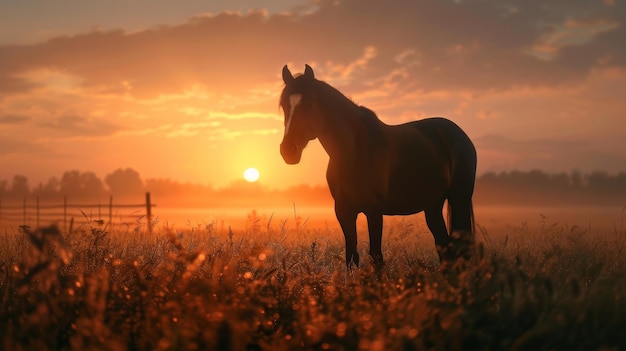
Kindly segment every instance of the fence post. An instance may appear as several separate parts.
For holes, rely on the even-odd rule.
[[[63,213],[64,229],[64,231],[68,232],[66,231],[68,230],[67,225],[67,196],[64,196],[63,211],[64,215]]]
[[[72,230],[74,221],[72,209],[84,206],[88,208],[98,208],[98,219],[104,223],[105,211],[104,204],[95,204],[75,205],[69,204],[68,196],[64,196],[62,205],[59,203],[46,204],[45,199],[43,205],[40,196],[35,196],[35,202],[30,204],[28,198],[24,197],[21,205],[14,204],[17,206],[9,205],[2,207],[8,203],[0,200],[0,224],[5,225],[18,223],[22,226],[31,226],[35,229],[47,224],[47,219],[51,217],[54,213],[54,222],[60,221],[60,214],[58,210],[61,206],[63,207],[63,228],[66,232]],[[147,225],[146,230],[152,234],[154,224],[152,221],[153,218],[152,207],[157,206],[152,203],[150,191],[145,193],[145,204],[118,204],[114,207],[123,208],[140,208],[145,206],[145,216],[147,220]],[[109,225],[113,227],[113,218],[114,210],[113,197],[110,195],[108,207],[109,212],[108,217]],[[22,222],[20,224],[20,214]]]
[[[36,197],[36,228],[39,228],[40,226],[40,208],[39,197]]]
[[[111,194],[109,201],[109,228],[112,232],[112,228],[113,224],[112,221],[113,203],[113,197]]]
[[[146,192],[146,207],[147,225],[148,233],[152,234],[152,225],[151,216],[152,218],[151,212],[151,208],[152,206],[151,201],[150,192]]]

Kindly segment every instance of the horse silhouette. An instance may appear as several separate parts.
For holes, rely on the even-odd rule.
[[[475,148],[468,136],[453,122],[444,118],[429,118],[398,125],[386,125],[370,109],[356,104],[330,85],[315,78],[312,68],[307,64],[304,73],[294,77],[285,64],[281,74],[285,84],[280,99],[280,105],[284,112],[284,134],[279,151],[287,165],[300,163],[302,152],[310,140],[317,138],[329,156],[327,171],[327,182],[335,204],[335,214],[345,237],[347,267],[358,264],[356,219],[360,212],[367,217],[370,245],[370,256],[375,267],[380,269],[384,264],[381,246],[383,221],[383,215],[408,215],[424,211],[427,225],[433,235],[441,263],[467,253],[467,249],[455,249],[456,240],[472,243],[474,236],[474,221],[472,199],[475,181],[477,158]],[[448,204],[448,231],[442,212],[446,199]]]

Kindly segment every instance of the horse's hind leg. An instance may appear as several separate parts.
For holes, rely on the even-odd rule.
[[[474,228],[474,220],[472,202],[472,198],[474,191],[476,176],[477,159],[475,147],[466,135],[458,128],[455,135],[452,135],[451,141],[453,145],[453,153],[452,155],[454,172],[452,176],[452,181],[446,195],[448,202],[449,227],[451,236],[463,235],[463,239],[468,238],[473,242]]]
[[[468,259],[470,258],[475,236],[474,229],[473,209],[471,197],[464,197],[462,198],[452,198],[448,200],[449,204],[448,208],[450,220],[450,234],[452,242],[452,246],[456,256]]]
[[[472,201],[472,197],[474,186],[474,177],[469,178],[465,177],[461,181],[454,185],[449,193],[448,206],[450,233],[456,255],[463,258],[469,259],[471,254],[471,249],[474,244],[474,218]]]
[[[452,258],[448,249],[450,241],[442,211],[443,204],[439,204],[441,205],[425,210],[425,216],[427,225],[432,234],[433,234],[436,246],[441,262],[447,261]]]
[[[467,196],[459,197],[450,197],[449,202],[449,208],[448,208],[450,219],[450,232],[453,233],[459,231],[473,232],[473,209],[471,195]]]

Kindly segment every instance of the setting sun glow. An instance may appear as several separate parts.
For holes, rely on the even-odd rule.
[[[80,169],[102,177],[122,167],[137,171],[147,191],[157,189],[153,180],[209,185],[216,190],[229,188],[233,184],[282,189],[304,186],[327,186],[326,169],[330,158],[317,138],[311,141],[297,166],[285,164],[278,149],[285,132],[285,111],[278,107],[284,87],[281,70],[287,63],[293,75],[302,74],[308,63],[317,77],[360,105],[370,109],[384,124],[395,125],[432,116],[446,117],[462,128],[476,145],[479,162],[476,175],[531,170],[559,174],[577,170],[582,175],[598,171],[613,175],[626,171],[626,123],[622,122],[626,109],[626,65],[623,43],[626,31],[625,1],[561,1],[558,6],[533,6],[521,1],[484,0],[467,7],[469,1],[359,0],[325,1],[294,0],[261,1],[132,1],[133,6],[108,5],[129,3],[118,0],[104,2],[31,0],[26,7],[15,1],[0,1],[0,196],[3,202],[9,192],[20,199],[26,188],[65,193],[64,172]],[[263,177],[248,183],[242,172],[252,167],[263,172]],[[309,38],[305,52],[291,50],[293,38]],[[15,175],[28,182],[12,184]],[[440,33],[434,41],[431,33]]]
[[[244,171],[243,175],[244,179],[249,182],[256,182],[259,178],[260,174],[259,171],[255,168],[248,168]]]

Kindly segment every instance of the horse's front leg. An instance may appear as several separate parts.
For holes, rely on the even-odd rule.
[[[354,211],[344,209],[340,207],[336,206],[335,210],[337,218],[344,234],[346,251],[346,263],[348,268],[350,269],[352,264],[358,267],[359,263],[359,256],[357,250],[357,238],[356,221],[358,213]]]
[[[376,270],[380,270],[384,265],[382,250],[382,240],[383,218],[382,214],[374,213],[366,213],[370,243],[370,250],[369,254],[373,264]]]

